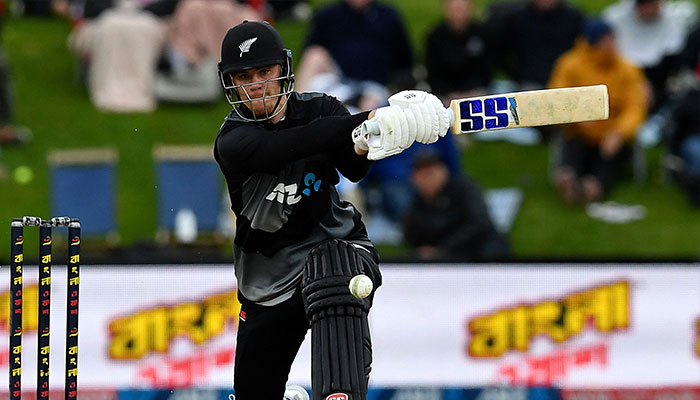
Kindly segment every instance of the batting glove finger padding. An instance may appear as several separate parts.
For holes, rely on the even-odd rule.
[[[437,134],[437,130],[436,123],[438,120],[435,114],[434,108],[428,104],[424,103],[416,106],[421,114],[424,122],[423,131],[424,131],[421,140],[417,140],[421,143],[427,144],[434,143],[438,138]]]
[[[378,123],[379,135],[371,135],[370,137],[368,158],[372,160],[379,160],[399,153],[404,149],[400,146],[401,126],[397,113],[399,112],[397,108],[384,107],[377,110],[373,119]]]
[[[445,108],[441,100],[435,96],[430,93],[427,99],[430,105],[433,107],[435,114],[438,118],[438,133],[439,137],[444,137],[446,134],[450,126],[449,110]]]
[[[425,106],[426,99],[430,94],[424,91],[416,90],[404,90],[389,97],[388,101],[390,105],[398,107],[411,116],[416,120],[416,128],[411,130],[415,132],[415,140],[422,143],[427,143],[430,137],[430,116],[432,109]]]
[[[407,90],[396,93],[388,99],[390,105],[399,107],[403,109],[407,112],[411,112],[417,122],[416,127],[416,141],[427,144],[433,143],[445,135],[449,127],[449,112],[443,105],[439,98],[432,94],[424,91],[416,90]]]
[[[431,94],[426,100],[425,104],[431,111],[432,122],[431,129],[432,127],[431,135],[427,143],[433,143],[437,141],[439,137],[444,136],[444,132],[441,136],[441,115],[446,111],[438,98]]]
[[[405,112],[408,110],[404,110],[403,114],[406,121],[407,127],[407,132],[412,133],[409,135],[405,135],[406,139],[406,142],[403,149],[410,147],[412,143],[408,143],[412,135],[414,142],[417,138],[418,132],[418,127],[417,120],[415,116],[415,113],[411,112]]]
[[[383,107],[376,110],[375,115],[371,121],[377,123],[378,133],[376,128],[370,133],[368,158],[373,159],[379,159],[387,157],[394,154],[393,150],[400,152],[397,138],[400,134],[400,124],[391,107]],[[380,155],[384,155],[380,158],[374,158],[373,155]]]
[[[413,104],[410,108],[414,115],[417,121],[420,121],[420,125],[417,129],[416,136],[416,141],[421,143],[425,143],[428,141],[431,134],[431,110],[424,104]]]
[[[395,110],[394,114],[399,124],[399,130],[394,130],[396,136],[395,139],[394,145],[398,145],[402,149],[407,149],[415,140],[415,129],[410,129],[410,124],[408,119],[407,114],[404,110]]]

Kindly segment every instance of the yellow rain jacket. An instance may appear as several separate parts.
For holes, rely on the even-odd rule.
[[[642,70],[626,61],[617,53],[613,56],[603,54],[584,40],[580,38],[574,47],[559,58],[554,67],[550,80],[549,87],[554,88],[603,84],[608,86],[610,105],[610,116],[608,120],[569,124],[564,126],[565,131],[570,135],[579,136],[592,145],[599,145],[606,134],[617,132],[621,134],[628,143],[632,141],[638,129],[646,118],[648,107],[648,93],[646,79],[643,74]]]

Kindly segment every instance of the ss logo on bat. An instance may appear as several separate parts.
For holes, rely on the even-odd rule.
[[[471,131],[478,131],[486,129],[506,128],[509,124],[509,116],[512,115],[514,122],[519,125],[519,119],[517,113],[517,104],[513,97],[508,98],[504,97],[494,97],[490,98],[464,101],[460,104],[461,130],[464,132]]]

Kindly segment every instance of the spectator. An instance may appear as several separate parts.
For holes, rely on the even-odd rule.
[[[644,70],[645,75],[650,82],[653,90],[652,109],[657,111],[667,100],[666,84],[668,79],[679,68],[679,57],[693,24],[697,19],[697,7],[688,1],[642,0],[622,0],[606,8],[603,13],[605,19],[614,29],[620,53],[627,59]]]
[[[594,19],[586,24],[584,33],[585,39],[580,40],[573,49],[565,53],[556,63],[550,83],[551,88],[600,84],[607,84],[609,91],[610,117],[606,120],[572,124],[564,126],[565,138],[561,164],[555,172],[555,184],[566,202],[573,203],[581,200],[586,203],[599,200],[608,191],[631,154],[631,144],[639,127],[646,117],[647,111],[647,95],[644,88],[645,80],[641,70],[624,60],[616,50],[615,39],[611,26],[601,19]]]
[[[220,53],[221,39],[230,27],[238,24],[245,20],[258,21],[262,20],[262,16],[249,6],[240,4],[233,0],[179,0],[174,13],[168,22],[166,43],[164,52],[169,66],[169,74],[160,73],[155,76],[155,94],[158,100],[177,102],[212,102],[220,99],[220,85],[217,69],[217,63]]]
[[[367,205],[372,218],[370,222],[370,229],[374,228],[374,217],[384,218],[390,230],[393,225],[399,226],[403,215],[415,199],[415,193],[411,183],[411,176],[413,160],[417,154],[429,150],[440,156],[443,162],[447,165],[450,172],[455,176],[461,175],[461,165],[456,142],[452,135],[448,134],[435,143],[427,145],[417,143],[405,150],[400,154],[374,162],[362,183],[366,193]],[[380,241],[384,235],[380,232],[374,232],[376,239]]]
[[[505,73],[523,90],[544,88],[547,84],[554,64],[558,57],[573,46],[577,37],[581,32],[584,19],[582,13],[564,0],[528,0],[528,1],[504,5],[497,4],[491,8],[489,23],[491,29],[495,30],[497,41],[496,45],[502,55],[500,62]]]
[[[493,261],[507,259],[510,253],[508,242],[495,228],[489,216],[488,210],[479,186],[467,176],[458,178],[451,176],[449,170],[440,157],[431,152],[423,152],[416,156],[411,175],[411,180],[418,194],[415,202],[408,210],[404,219],[404,234],[406,242],[412,246],[417,257],[422,260],[439,261]]]
[[[426,56],[427,80],[433,93],[441,97],[444,101],[476,95],[485,94],[490,83],[492,67],[491,62],[491,48],[484,27],[478,22],[473,19],[473,0],[443,0],[445,19],[428,35],[426,43]]]
[[[335,96],[346,104],[365,110],[381,105],[388,95],[387,86],[394,85],[393,91],[413,85],[405,82],[412,77],[412,52],[402,20],[396,10],[375,0],[343,0],[319,11],[313,18],[303,54],[296,74],[297,90],[302,91],[324,91]]]
[[[156,68],[165,38],[165,24],[151,13],[143,9],[134,0],[121,0],[117,5],[100,11],[96,18],[77,24],[69,39],[69,45],[87,65],[88,88],[92,102],[99,110],[117,112],[147,112],[156,108],[156,100],[153,91],[153,81]],[[91,1],[86,2],[86,12]]]

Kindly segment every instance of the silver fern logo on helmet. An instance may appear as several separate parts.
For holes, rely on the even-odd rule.
[[[254,38],[248,39],[244,41],[239,45],[239,49],[241,50],[240,56],[238,57],[242,58],[243,54],[249,52],[252,44],[259,38],[255,37]]]

